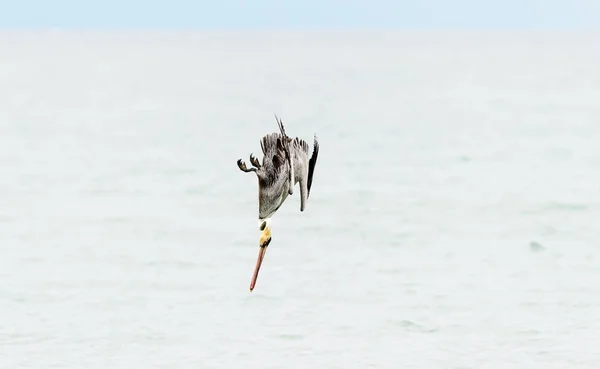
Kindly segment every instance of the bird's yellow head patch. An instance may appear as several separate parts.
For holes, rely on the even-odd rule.
[[[263,247],[267,246],[270,243],[271,239],[271,232],[269,222],[270,224],[269,219],[265,219],[260,225],[261,235],[259,243],[260,246]]]

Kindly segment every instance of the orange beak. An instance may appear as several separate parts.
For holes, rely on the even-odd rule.
[[[271,241],[270,228],[266,226],[261,236],[260,241],[259,248],[259,252],[257,261],[253,275],[250,286],[251,293],[255,287],[259,271],[266,252],[268,246]]]

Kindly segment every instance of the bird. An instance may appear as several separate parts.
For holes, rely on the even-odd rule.
[[[249,157],[252,167],[247,168],[246,164],[241,158],[236,162],[240,170],[247,173],[254,172],[258,179],[258,226],[261,233],[259,241],[259,254],[250,285],[250,293],[254,290],[258,276],[267,248],[271,242],[271,219],[288,197],[294,193],[294,186],[299,183],[300,197],[300,212],[304,211],[306,207],[310,193],[319,150],[319,143],[315,132],[312,153],[309,157],[309,146],[306,141],[297,137],[292,138],[287,135],[281,118],[274,114],[277,123],[279,128],[279,132],[268,133],[261,138],[260,143],[263,154],[262,164],[251,152]]]

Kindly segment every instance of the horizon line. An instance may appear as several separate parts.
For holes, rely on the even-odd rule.
[[[407,26],[403,27],[395,26],[391,27],[375,26],[349,26],[345,27],[339,26],[266,26],[262,27],[252,26],[228,27],[191,27],[147,26],[14,26],[4,27],[0,25],[0,32],[13,31],[53,31],[57,32],[66,31],[132,31],[153,32],[157,31],[164,32],[275,32],[321,32],[325,31],[330,32],[379,32],[383,31],[390,32],[405,32],[409,31],[426,32],[430,31],[435,32],[514,32],[581,31],[600,31],[600,27],[578,26],[580,27],[568,26],[559,27],[555,26],[483,26]]]

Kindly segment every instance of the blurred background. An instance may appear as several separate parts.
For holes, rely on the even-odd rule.
[[[600,10],[593,2],[384,2],[233,2],[26,2],[6,4],[0,18],[0,365],[7,368],[398,368],[596,368],[600,355],[593,344],[600,326],[599,261],[600,166],[600,34],[592,28]],[[273,237],[253,293],[248,290],[259,247],[257,178],[236,168],[239,157],[249,163],[250,152],[262,159],[259,139],[277,128],[273,114],[282,117],[288,135],[305,139],[311,147],[316,133],[321,148],[307,208],[301,214],[298,188],[273,217]]]

